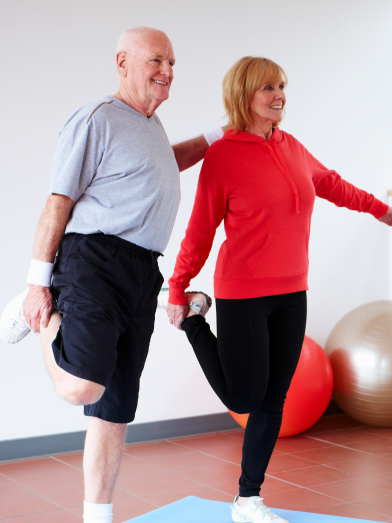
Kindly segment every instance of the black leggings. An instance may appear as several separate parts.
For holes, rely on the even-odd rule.
[[[259,495],[261,485],[280,430],[285,399],[300,356],[305,333],[307,307],[306,302],[306,291],[289,294],[248,299],[216,299],[217,323],[218,339],[214,336],[205,320],[202,316],[192,316],[184,321],[181,326],[186,333],[204,373],[212,388],[227,408],[238,413],[250,413],[244,437],[240,481],[240,496],[246,497]]]

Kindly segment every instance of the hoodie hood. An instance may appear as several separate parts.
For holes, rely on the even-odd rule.
[[[232,129],[224,133],[223,139],[234,141],[261,143],[265,142],[269,143],[272,141],[278,143],[282,140],[283,134],[279,128],[275,128],[272,134],[271,138],[269,142],[263,138],[253,134],[243,131],[236,132]]]

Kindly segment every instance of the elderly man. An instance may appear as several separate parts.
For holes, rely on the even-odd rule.
[[[112,522],[112,496],[120,465],[126,427],[134,418],[138,397],[139,383],[153,330],[157,299],[163,280],[156,261],[169,242],[180,199],[179,173],[203,158],[209,143],[220,137],[220,129],[171,148],[155,110],[168,98],[173,76],[174,54],[171,42],[163,32],[147,28],[135,28],[122,33],[117,48],[117,69],[120,79],[119,91],[114,95],[84,106],[71,117],[61,131],[51,177],[50,196],[40,219],[35,239],[33,257],[28,278],[29,288],[6,307],[0,325],[0,335],[5,342],[16,343],[32,330],[41,333],[44,358],[58,395],[75,405],[84,405],[85,414],[91,417],[86,439],[84,457],[85,491],[84,522]]]

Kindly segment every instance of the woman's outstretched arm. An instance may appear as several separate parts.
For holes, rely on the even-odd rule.
[[[385,220],[379,220],[391,225],[387,222],[392,218],[388,215],[388,205],[382,202],[369,193],[356,187],[343,179],[335,170],[329,170],[310,154],[304,146],[298,142],[302,152],[311,167],[313,175],[313,181],[317,196],[327,200],[339,207],[345,207],[351,210],[372,214],[377,220],[385,216]]]

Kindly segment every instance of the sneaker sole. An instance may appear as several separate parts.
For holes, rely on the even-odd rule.
[[[233,511],[232,512],[232,521],[235,523],[253,523],[253,520],[247,518],[247,517],[239,515],[239,514]]]

